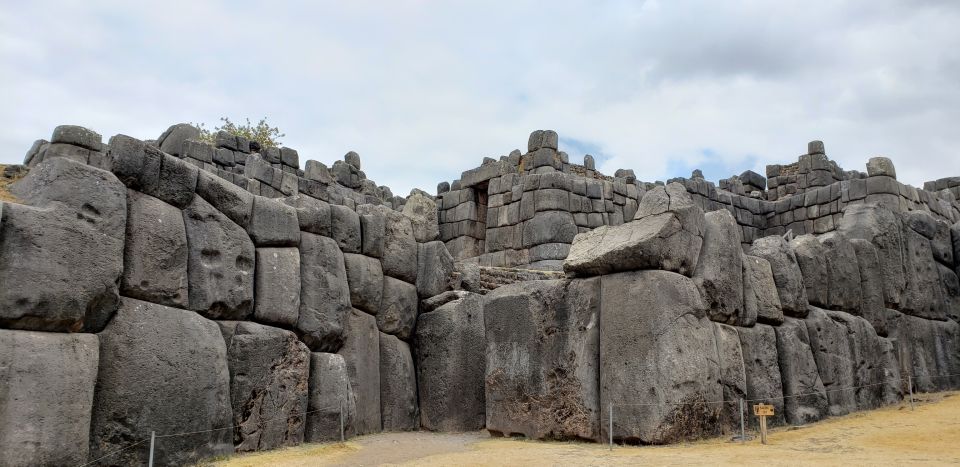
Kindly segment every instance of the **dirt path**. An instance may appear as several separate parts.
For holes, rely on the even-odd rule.
[[[907,404],[831,419],[801,428],[782,428],[773,430],[765,447],[756,440],[741,444],[718,439],[665,447],[616,447],[611,451],[607,446],[587,443],[562,443],[490,438],[485,432],[459,434],[411,433],[389,433],[360,437],[343,444],[315,444],[257,454],[237,456],[218,464],[224,466],[406,465],[431,466],[465,465],[632,465],[640,463],[659,465],[842,465],[902,465],[907,464],[960,465],[960,392],[924,396],[912,412]]]

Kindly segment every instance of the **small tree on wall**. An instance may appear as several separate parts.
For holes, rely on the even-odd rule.
[[[193,125],[201,132],[201,140],[206,142],[213,143],[215,139],[215,134],[220,131],[225,131],[231,134],[244,137],[249,140],[259,143],[261,147],[278,147],[283,143],[278,139],[286,136],[280,132],[279,127],[271,127],[267,122],[266,116],[258,121],[254,126],[248,117],[245,124],[236,124],[226,117],[221,117],[220,120],[223,124],[211,130],[206,129],[203,123]]]

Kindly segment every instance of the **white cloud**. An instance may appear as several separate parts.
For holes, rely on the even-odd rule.
[[[0,116],[0,162],[18,162],[34,138],[46,138],[58,123],[82,124],[103,133],[155,138],[170,124],[183,121],[217,123],[218,116],[267,118],[288,134],[284,142],[300,151],[302,159],[313,158],[329,163],[351,149],[360,152],[367,176],[403,195],[415,186],[427,189],[479,164],[484,156],[496,157],[525,146],[529,130],[553,127],[564,137],[598,146],[607,157],[601,169],[633,168],[642,180],[689,174],[669,171],[703,164],[735,171],[793,161],[810,139],[824,139],[829,155],[847,169],[862,169],[867,157],[881,153],[894,158],[901,180],[912,184],[960,172],[960,132],[954,130],[960,114],[960,4],[944,1],[738,1],[502,3],[436,2],[285,2],[281,5],[235,2],[29,2],[8,7],[0,22],[0,98],[7,104]],[[718,160],[705,161],[704,150],[712,150]]]

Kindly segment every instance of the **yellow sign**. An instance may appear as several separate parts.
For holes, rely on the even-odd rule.
[[[756,404],[754,407],[754,414],[757,416],[774,416],[774,406],[767,404]]]

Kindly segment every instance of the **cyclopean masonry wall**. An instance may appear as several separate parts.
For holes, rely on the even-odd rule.
[[[865,175],[839,170],[815,143],[794,169],[769,169],[777,194],[753,171],[723,182],[721,190],[698,175],[666,184],[638,182],[630,170],[604,177],[587,155],[582,166],[569,163],[552,130],[532,133],[526,154],[515,153],[467,172],[451,186],[440,184],[438,199],[417,189],[404,199],[366,179],[355,152],[328,167],[312,160],[301,171],[296,150],[261,148],[221,132],[212,146],[199,142],[197,129],[181,123],[151,142],[118,135],[104,145],[99,134],[78,126],[58,126],[49,142],[39,140],[26,155],[27,175],[10,189],[20,201],[0,203],[0,391],[0,459],[6,465],[143,464],[150,431],[156,431],[158,464],[183,464],[233,452],[339,439],[342,413],[346,436],[389,430],[477,431],[551,439],[607,439],[611,403],[614,440],[633,443],[666,443],[733,431],[740,398],[775,404],[778,424],[797,424],[899,401],[909,380],[917,392],[960,387],[960,211],[952,178],[937,180],[922,190],[899,184],[889,159],[871,158]]]

